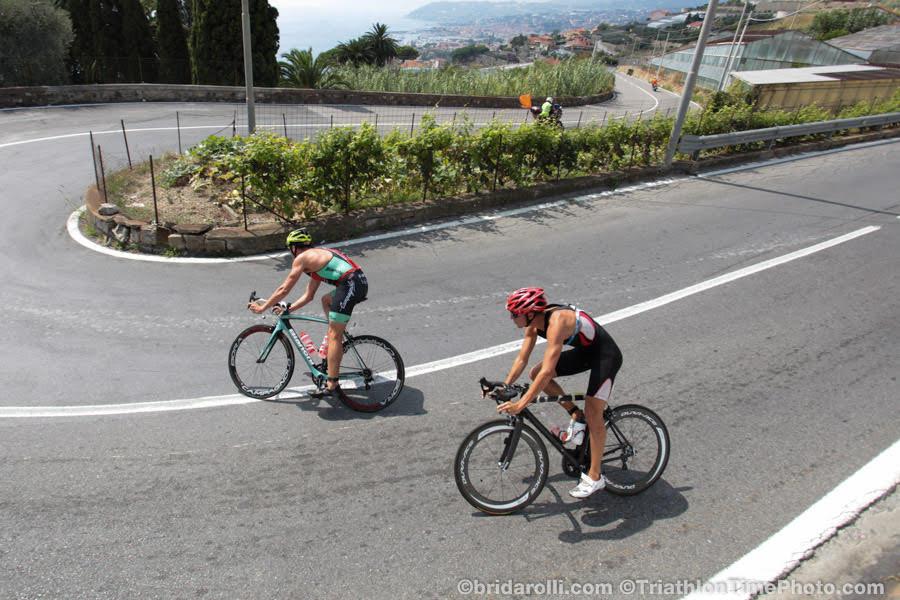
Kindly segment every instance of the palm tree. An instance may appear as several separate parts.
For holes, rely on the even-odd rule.
[[[376,22],[372,25],[372,29],[363,36],[363,40],[367,42],[372,50],[375,59],[375,63],[379,66],[383,66],[393,59],[397,57],[398,47],[397,40],[389,35],[387,25]]]
[[[287,60],[279,61],[281,77],[281,84],[287,87],[312,88],[334,88],[345,87],[346,83],[319,57],[313,58],[311,47],[307,50],[301,50],[293,49],[289,52],[281,55]]]
[[[346,64],[347,63],[357,66],[364,64],[375,64],[376,58],[373,49],[368,40],[361,38],[356,38],[345,42],[341,42],[335,49],[335,55],[338,62]]]

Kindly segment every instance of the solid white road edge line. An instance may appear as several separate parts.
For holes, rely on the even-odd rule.
[[[900,482],[900,440],[898,440],[759,546],[731,565],[713,576],[701,589],[686,596],[684,600],[697,600],[711,598],[734,600],[750,600],[762,584],[772,583],[796,568],[817,547],[834,535],[838,529],[851,522],[866,508],[880,499]]]
[[[869,226],[835,238],[701,282],[645,302],[597,317],[600,324],[608,324],[640,314],[713,288],[810,255],[879,230],[880,226]],[[257,401],[237,394],[201,398],[113,405],[25,407],[0,407],[0,418],[96,416],[102,415],[156,412],[244,404]],[[405,373],[408,378],[448,369],[491,358],[517,350],[521,344],[520,339],[510,342],[408,368]],[[290,393],[296,393],[310,388],[292,388]]]

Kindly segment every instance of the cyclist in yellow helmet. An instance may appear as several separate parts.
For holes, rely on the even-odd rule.
[[[338,375],[343,352],[342,346],[343,334],[350,319],[354,306],[366,299],[368,290],[367,279],[361,268],[351,259],[337,250],[321,247],[313,247],[313,238],[304,228],[289,232],[286,243],[294,259],[289,273],[281,285],[265,301],[250,304],[249,309],[255,313],[262,313],[275,306],[285,298],[304,273],[310,277],[306,290],[301,297],[285,308],[291,312],[298,310],[313,300],[322,281],[335,286],[335,291],[322,296],[322,307],[330,324],[322,347],[327,351],[327,378],[325,394],[332,394],[338,386]]]

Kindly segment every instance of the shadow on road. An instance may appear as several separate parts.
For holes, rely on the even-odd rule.
[[[854,209],[874,214],[878,214],[892,216],[900,216],[900,213],[877,209],[836,201],[793,193],[781,190],[777,190],[769,189],[757,186],[753,186],[717,179],[708,178],[706,181],[717,184],[755,191],[768,193],[780,196],[785,196],[809,201]]]
[[[578,483],[562,473],[550,478],[544,492],[552,494],[555,498],[554,502],[540,503],[540,498],[523,512],[523,517],[529,521],[565,514],[573,527],[559,534],[560,541],[572,544],[590,540],[619,540],[624,539],[649,527],[657,520],[673,518],[685,512],[689,505],[682,492],[689,491],[690,487],[674,488],[662,478],[642,494],[630,497],[618,496],[602,491],[584,501],[578,501],[568,496],[568,490]]]
[[[368,413],[353,411],[342,404],[339,400],[331,398],[314,398],[305,393],[301,393],[294,396],[282,397],[265,401],[270,403],[293,405],[300,410],[310,412],[316,412],[321,419],[328,421],[354,421],[405,416],[416,416],[428,413],[424,408],[424,395],[421,391],[406,384],[398,399],[384,410],[373,413]]]

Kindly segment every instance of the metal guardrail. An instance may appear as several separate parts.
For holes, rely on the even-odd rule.
[[[688,135],[682,136],[677,151],[691,155],[694,160],[698,158],[700,151],[721,147],[764,141],[769,141],[769,148],[779,139],[825,133],[832,133],[843,130],[870,127],[879,127],[900,123],[900,112],[889,113],[853,118],[774,127],[722,134],[703,136]]]

